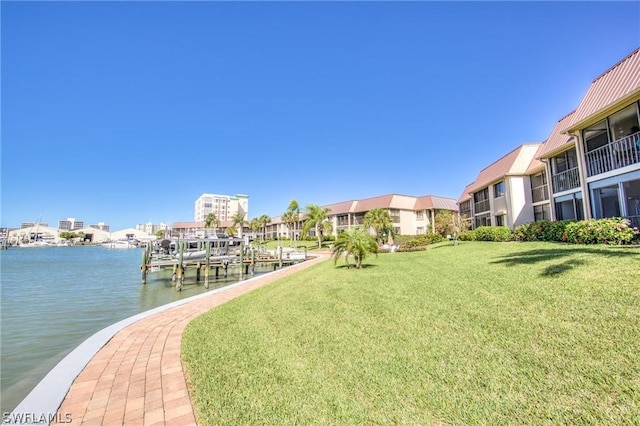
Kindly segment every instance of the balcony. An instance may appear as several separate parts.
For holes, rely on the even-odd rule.
[[[476,213],[484,212],[490,210],[490,204],[489,200],[484,200],[476,202],[475,201],[474,208]]]
[[[552,182],[554,194],[555,193],[561,192],[580,187],[580,180],[578,168],[576,167],[552,176]]]
[[[533,188],[532,189],[532,200],[534,203],[548,200],[549,198],[547,187],[546,183],[545,185]]]
[[[640,132],[638,132],[586,153],[587,174],[589,177],[607,172],[634,164],[640,163]]]

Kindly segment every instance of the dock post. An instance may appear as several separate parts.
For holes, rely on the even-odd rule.
[[[142,284],[146,284],[147,274],[147,251],[146,248],[143,252],[142,263],[141,267],[142,275]]]
[[[282,246],[279,246],[278,249],[278,253],[279,267],[282,268],[282,259],[283,251]]]
[[[240,242],[240,257],[239,261],[240,265],[240,278],[242,281],[243,276],[244,262],[244,242]]]
[[[176,290],[181,292],[182,288],[182,284],[184,280],[184,271],[183,260],[185,243],[184,242],[180,245],[179,252],[179,257],[178,262],[177,271]]]
[[[204,285],[208,290],[209,286],[209,280],[210,258],[210,242],[207,240],[205,243],[206,254],[205,267],[204,275],[205,275],[204,281]]]
[[[201,266],[202,268],[201,262],[198,262],[196,265],[196,282],[198,282],[200,281],[201,271]]]
[[[304,257],[306,260],[307,256],[307,246],[304,246]]]
[[[251,275],[254,275],[255,273],[255,250],[252,249],[251,252]]]

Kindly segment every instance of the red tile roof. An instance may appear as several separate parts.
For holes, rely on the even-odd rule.
[[[574,138],[567,134],[562,132],[573,119],[574,111],[559,120],[556,124],[549,137],[543,145],[541,151],[537,154],[537,158],[549,158],[560,151],[564,151],[575,143]]]
[[[633,96],[640,94],[640,47],[594,80],[588,90],[582,101],[576,110],[572,120],[563,131],[572,131],[581,129],[591,124],[591,120],[596,119],[598,114],[615,105]]]

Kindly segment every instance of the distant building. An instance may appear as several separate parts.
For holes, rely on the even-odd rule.
[[[20,226],[20,229],[29,228],[38,225],[38,223],[34,222],[22,222]],[[48,227],[48,223],[42,222],[41,223],[40,221],[39,226],[45,227]]]
[[[234,216],[238,213],[242,213],[247,220],[248,218],[248,209],[249,195],[237,194],[234,196],[226,195],[210,194],[204,193],[195,201],[194,214],[194,222],[204,222],[209,214],[213,213],[219,221],[232,221]]]
[[[110,226],[106,224],[103,222],[98,222],[97,224],[93,224],[88,226],[90,228],[96,229],[108,232],[110,232]]]
[[[60,220],[58,225],[58,229],[61,231],[73,231],[78,230],[84,228],[84,223],[83,221],[79,221],[74,218],[68,218],[65,220]]]
[[[137,224],[136,229],[144,232],[149,235],[155,235],[159,231],[171,231],[171,226],[164,223],[154,224],[151,222],[144,224]]]

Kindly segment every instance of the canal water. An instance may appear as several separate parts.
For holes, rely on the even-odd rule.
[[[182,291],[176,291],[171,280],[171,270],[150,274],[146,284],[141,283],[140,265],[142,258],[142,249],[108,249],[98,246],[75,246],[70,247],[21,248],[13,247],[0,252],[0,413],[11,411],[57,363],[87,338],[99,330],[128,317],[174,301],[189,297],[237,282],[238,274],[229,274],[228,279],[210,276],[209,290],[195,280],[195,271],[188,271]],[[257,269],[256,275],[271,270],[265,266],[263,270]]]

